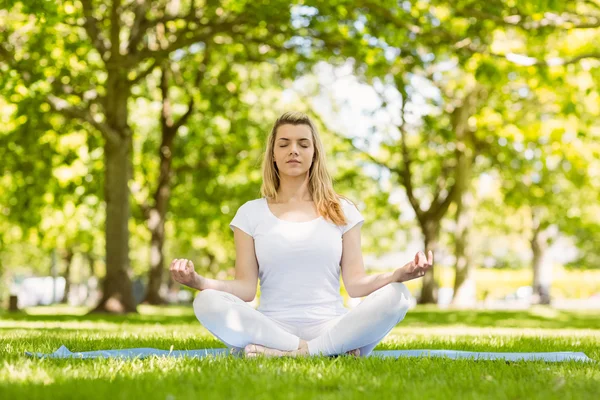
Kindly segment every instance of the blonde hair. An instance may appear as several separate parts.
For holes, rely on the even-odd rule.
[[[325,152],[315,124],[307,115],[301,112],[286,112],[278,118],[274,124],[267,141],[262,166],[263,181],[260,192],[262,196],[277,201],[278,196],[277,191],[280,184],[280,179],[274,159],[274,148],[277,130],[280,126],[288,124],[293,125],[307,125],[311,130],[315,153],[309,172],[309,191],[320,215],[339,226],[348,224],[342,208],[340,199],[345,199],[353,204],[349,199],[335,192],[331,177],[326,167]]]

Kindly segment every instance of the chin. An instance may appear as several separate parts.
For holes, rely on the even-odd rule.
[[[284,173],[285,175],[293,177],[302,176],[307,174],[308,172],[308,170],[304,170],[297,169],[293,170],[286,170]]]

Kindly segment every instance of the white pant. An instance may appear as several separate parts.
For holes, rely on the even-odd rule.
[[[301,339],[308,341],[309,355],[331,355],[342,354],[354,349],[360,349],[360,355],[365,356],[371,353],[374,347],[390,332],[392,328],[404,318],[410,305],[410,292],[403,283],[391,283],[370,294],[354,308],[343,315],[319,324],[310,324],[290,325],[271,319],[231,293],[209,289],[201,291],[196,297],[193,304],[195,315],[204,327],[230,348],[242,349],[249,344],[256,344],[271,348],[288,351],[297,350]]]

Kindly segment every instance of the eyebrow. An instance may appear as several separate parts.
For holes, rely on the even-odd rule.
[[[310,141],[310,139],[308,138],[303,138],[301,139],[297,139],[300,141],[306,140]],[[291,139],[285,138],[280,138],[277,140],[284,140],[288,141]]]

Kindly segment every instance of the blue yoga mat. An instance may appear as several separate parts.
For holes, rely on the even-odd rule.
[[[525,353],[485,352],[478,352],[447,350],[385,350],[381,351],[373,351],[368,357],[396,358],[403,357],[444,357],[455,359],[494,360],[521,361],[529,361],[540,360],[552,362],[573,361],[594,361],[581,352],[547,352]],[[24,352],[27,356],[39,358],[76,358],[80,359],[105,358],[139,359],[151,356],[169,357],[182,358],[180,357],[200,358],[211,356],[225,356],[229,355],[240,356],[242,353],[232,354],[229,349],[224,348],[189,350],[162,350],[154,348],[141,348],[106,350],[79,352],[72,352],[63,345],[53,353],[48,354],[44,353]]]

